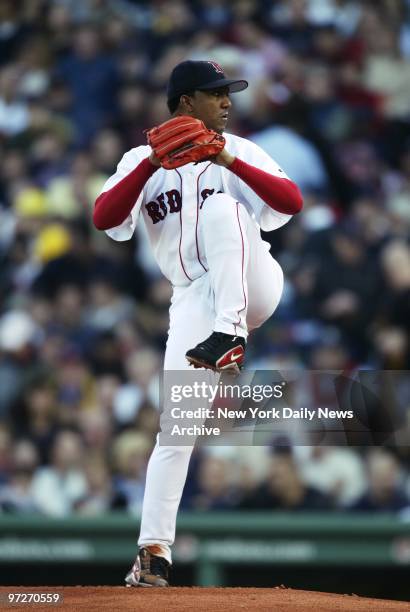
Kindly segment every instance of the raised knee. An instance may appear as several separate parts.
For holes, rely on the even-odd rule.
[[[245,207],[231,196],[223,193],[217,193],[207,197],[203,203],[201,210],[205,218],[214,220],[228,217],[236,213],[238,207],[240,210]]]
[[[203,210],[207,209],[216,208],[218,209],[222,207],[234,206],[236,202],[234,198],[228,194],[220,193],[216,193],[207,197],[204,201],[202,205]]]

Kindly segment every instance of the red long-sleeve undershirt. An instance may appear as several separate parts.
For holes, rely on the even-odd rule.
[[[241,179],[271,208],[281,213],[292,215],[301,211],[303,205],[303,201],[301,193],[297,185],[290,180],[285,178],[274,176],[264,171],[241,160],[236,157],[229,167],[230,170]]]
[[[147,157],[128,175],[122,179],[119,183],[99,196],[96,201],[93,216],[94,225],[97,229],[104,230],[118,226],[127,218],[147,181],[158,168],[152,164]],[[228,169],[240,178],[270,207],[279,212],[292,215],[300,211],[302,207],[302,196],[297,186],[288,179],[274,176],[239,159],[236,157]]]
[[[96,200],[93,215],[93,221],[96,228],[100,230],[106,230],[118,226],[127,218],[146,183],[153,174],[158,168],[151,163],[149,158],[144,158],[134,170],[108,191],[102,193]]]

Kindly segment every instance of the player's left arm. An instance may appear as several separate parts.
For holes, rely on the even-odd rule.
[[[264,170],[233,155],[224,148],[221,152],[215,159],[215,163],[228,169],[248,185],[264,203],[272,209],[280,213],[288,215],[293,215],[301,211],[303,206],[303,200],[302,195],[297,185],[287,177],[280,168],[276,168],[278,173],[283,173],[283,176],[274,174],[272,170]],[[265,161],[262,156],[257,165],[262,165]]]

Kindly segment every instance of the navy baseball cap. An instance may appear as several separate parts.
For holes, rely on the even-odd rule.
[[[213,61],[198,61],[188,60],[180,63],[173,69],[167,87],[167,97],[168,101],[178,97],[188,92],[197,90],[204,91],[217,88],[228,87],[231,93],[242,91],[248,87],[248,83],[246,80],[230,79],[226,78],[223,70],[219,64]]]

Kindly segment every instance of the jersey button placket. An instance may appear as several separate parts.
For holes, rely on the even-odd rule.
[[[181,212],[182,218],[182,236],[181,253],[186,271],[190,277],[192,273],[192,268],[196,255],[196,244],[195,240],[196,218],[197,182],[195,173],[191,170],[186,170],[182,175],[182,208]]]
[[[185,209],[183,205],[184,217],[184,221],[187,217],[187,219],[196,218],[196,206],[197,184],[196,177],[194,172],[190,170],[183,174],[183,192],[182,196],[184,205],[186,202]]]

